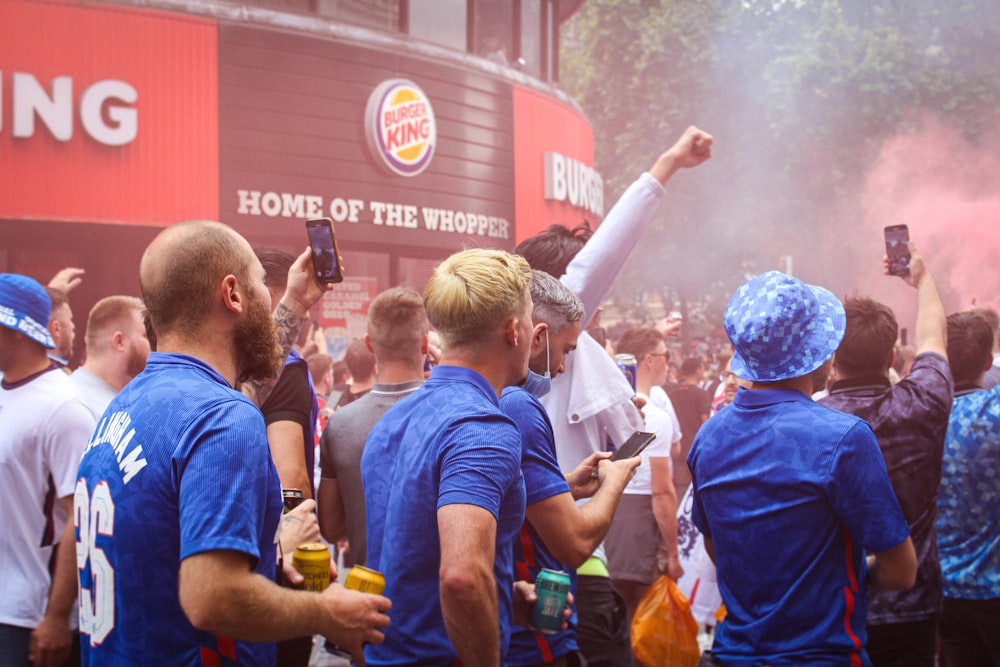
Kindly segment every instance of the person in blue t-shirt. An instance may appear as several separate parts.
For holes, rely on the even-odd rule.
[[[947,317],[947,352],[955,384],[954,400],[946,435],[936,521],[938,546],[944,585],[940,632],[948,667],[1000,667],[1000,515],[997,511],[1000,494],[1000,387],[984,389],[985,376],[992,364],[991,352],[995,335],[987,319],[979,311],[955,313]]]
[[[558,464],[552,427],[545,409],[537,399],[547,393],[550,379],[563,372],[567,355],[575,349],[584,312],[582,303],[568,288],[547,273],[533,270],[530,289],[534,307],[533,314],[532,352],[529,361],[529,380],[519,387],[506,387],[501,397],[500,408],[518,424],[522,442],[521,466],[526,488],[526,518],[515,546],[515,578],[533,583],[541,569],[568,571],[575,591],[576,569],[590,556],[606,535],[624,489],[640,462],[640,457],[602,463],[611,453],[600,451],[587,457],[575,470],[564,476]],[[519,627],[512,630],[508,661],[510,667],[529,667],[548,664],[558,660],[569,666],[582,664],[576,637],[575,611],[567,629],[550,636]],[[591,502],[578,507],[574,500],[589,497]]]
[[[739,389],[732,404],[707,421],[699,431],[688,458],[693,488],[692,520],[704,536],[705,549],[716,564],[719,587],[728,613],[716,632],[711,657],[721,666],[871,665],[864,648],[867,587],[907,589],[916,578],[916,557],[906,521],[891,485],[874,433],[863,420],[816,404],[809,397],[825,380],[846,327],[845,309],[832,293],[773,270],[752,278],[736,290],[725,311],[725,329],[733,345],[732,372],[751,383],[748,389]]]
[[[367,665],[454,665],[459,660],[464,667],[496,666],[504,663],[513,611],[513,546],[524,517],[525,489],[520,467],[521,441],[516,424],[499,409],[500,390],[525,381],[532,336],[530,270],[524,259],[499,250],[473,249],[456,253],[437,266],[423,294],[427,317],[441,339],[442,357],[423,386],[390,408],[369,434],[360,463],[366,506],[368,566],[385,574],[385,594],[393,599],[392,626],[386,632],[384,644],[365,649]]]
[[[100,420],[80,464],[74,499],[80,579],[80,620],[83,664],[132,665],[151,661],[172,665],[273,665],[276,640],[318,632],[359,654],[363,642],[380,642],[390,601],[333,585],[322,593],[279,588],[274,582],[276,563],[275,541],[282,505],[278,476],[268,448],[263,417],[254,403],[233,388],[244,381],[274,377],[282,362],[262,268],[245,239],[221,223],[197,221],[167,227],[146,249],[140,267],[140,286],[158,346],[143,371],[118,394]],[[304,276],[312,275],[308,250],[296,262]],[[322,294],[319,287],[303,286],[301,296]]]

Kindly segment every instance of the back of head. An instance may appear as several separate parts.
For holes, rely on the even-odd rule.
[[[530,292],[533,304],[532,320],[536,324],[543,322],[547,324],[553,333],[557,333],[570,324],[581,321],[584,315],[584,308],[580,299],[558,280],[551,275],[543,271],[532,269],[531,274]]]
[[[836,352],[835,364],[840,377],[867,375],[881,375],[887,371],[890,357],[895,347],[898,335],[898,325],[893,312],[888,306],[868,298],[854,297],[847,300],[844,305],[847,322],[844,337]]]
[[[424,336],[428,333],[429,325],[422,297],[414,290],[403,287],[393,287],[382,292],[371,302],[368,312],[368,334],[378,362],[408,361],[422,363],[423,354],[421,350]]]
[[[85,341],[88,357],[97,356],[106,345],[109,336],[115,332],[127,329],[136,318],[142,316],[144,305],[140,299],[129,296],[116,295],[103,298],[95,304],[89,313],[85,337]]]
[[[217,222],[205,221],[189,221],[168,227],[157,236],[145,251],[140,264],[140,284],[142,299],[148,311],[152,328],[160,336],[175,332],[191,335],[196,333],[212,311],[218,297],[218,288],[225,275],[233,274],[242,285],[248,285],[251,254],[245,240],[227,226]]]
[[[631,354],[635,356],[637,361],[641,362],[646,355],[653,353],[663,341],[663,335],[654,328],[632,328],[624,330],[615,348],[617,354]]]
[[[62,290],[46,286],[45,289],[51,301],[51,312],[55,312],[59,308],[70,306],[68,295],[64,292]]]
[[[370,379],[374,375],[376,360],[375,355],[368,349],[363,340],[358,339],[354,339],[349,343],[345,353],[344,360],[355,382],[362,383]]]
[[[429,321],[437,332],[445,349],[455,346],[473,346],[490,339],[508,316],[518,313],[524,306],[531,275],[526,259],[501,250],[485,249],[470,249],[451,255],[436,267],[425,290],[424,303]]]
[[[543,271],[557,278],[565,274],[567,266],[589,239],[593,232],[586,222],[572,229],[559,225],[552,225],[543,232],[521,242],[515,249],[515,253],[525,258],[532,268]]]
[[[320,353],[313,353],[307,358],[307,362],[310,373],[314,379],[320,378],[332,370],[333,364],[333,359],[328,354]]]
[[[254,253],[265,270],[265,284],[269,289],[280,293],[286,289],[289,270],[296,258],[289,252],[281,249],[269,247],[254,248]]]
[[[686,378],[696,375],[700,375],[703,368],[703,361],[700,357],[695,356],[691,357],[686,357],[683,361],[680,368],[680,373],[681,377]]]
[[[986,307],[969,308],[968,311],[978,314],[986,320],[993,332],[994,340],[998,340],[1000,336],[1000,316],[995,309]]]
[[[993,331],[987,319],[975,311],[965,311],[949,315],[947,319],[947,351],[950,368],[956,385],[977,382],[991,362],[994,336]]]
[[[333,383],[335,387],[346,383],[350,377],[350,372],[345,361],[342,359],[334,362],[333,367]]]

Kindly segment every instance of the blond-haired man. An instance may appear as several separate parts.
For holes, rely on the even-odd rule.
[[[368,565],[386,574],[386,595],[394,597],[393,626],[383,645],[366,647],[366,660],[375,665],[455,664],[458,659],[465,667],[500,666],[508,641],[512,610],[513,543],[524,517],[525,491],[520,469],[521,439],[515,423],[500,410],[498,396],[504,387],[525,381],[532,336],[530,270],[525,260],[500,250],[473,249],[454,254],[437,267],[423,295],[427,316],[442,341],[442,360],[422,387],[388,411],[369,436],[360,462],[367,510]]]

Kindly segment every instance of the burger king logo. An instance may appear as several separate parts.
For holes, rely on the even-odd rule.
[[[425,170],[431,161],[436,147],[436,123],[432,107],[426,94],[413,82],[401,79],[394,79],[383,82],[372,92],[367,104],[365,121],[366,133],[371,152],[393,173],[409,177],[416,176]]]

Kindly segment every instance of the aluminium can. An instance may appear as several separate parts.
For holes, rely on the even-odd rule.
[[[563,622],[563,615],[567,602],[570,585],[570,576],[564,572],[547,569],[541,569],[535,581],[537,600],[532,607],[529,618],[529,625],[534,631],[544,634],[554,634],[559,632]]]
[[[380,595],[385,591],[385,578],[382,573],[366,567],[358,565],[354,565],[347,573],[343,586],[348,589],[352,589],[365,593]]]
[[[302,490],[290,488],[288,489],[282,489],[283,503],[283,514],[286,514],[303,502],[304,502],[305,498]]]
[[[637,361],[635,356],[631,354],[615,354],[615,361],[619,368],[623,373],[635,392],[636,386]]]
[[[330,553],[328,548],[325,544],[318,542],[309,542],[298,545],[293,556],[293,566],[304,578],[303,588],[310,591],[321,592],[330,585]]]

